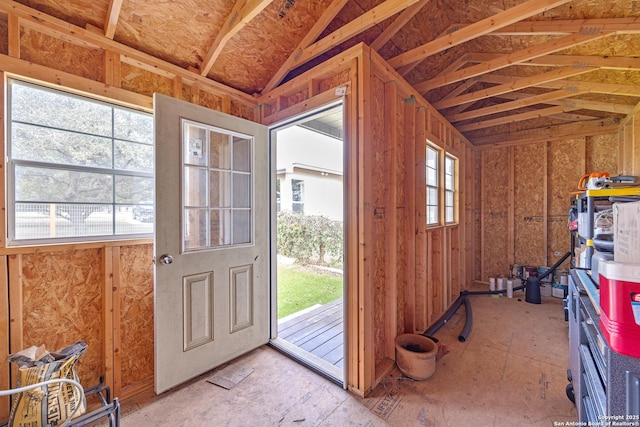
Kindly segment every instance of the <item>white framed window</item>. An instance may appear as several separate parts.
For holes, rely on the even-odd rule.
[[[292,211],[298,213],[304,214],[304,180],[298,180],[294,179],[291,181],[292,191]]]
[[[444,160],[444,179],[445,183],[444,187],[445,193],[445,223],[456,223],[456,168],[457,160],[452,156],[446,153]]]
[[[437,225],[439,222],[439,199],[438,195],[439,177],[439,151],[427,144],[426,151],[426,221],[427,225]]]
[[[12,79],[8,83],[7,113],[7,154],[9,171],[7,176],[8,212],[8,237],[11,245],[39,243],[70,242],[131,237],[152,236],[154,216],[154,150],[153,118],[150,114],[18,80]]]

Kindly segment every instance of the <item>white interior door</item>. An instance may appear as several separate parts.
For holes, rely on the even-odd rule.
[[[155,391],[160,393],[257,347],[269,340],[268,207],[268,131],[264,126],[161,95],[155,94],[154,99],[156,151],[155,302]]]

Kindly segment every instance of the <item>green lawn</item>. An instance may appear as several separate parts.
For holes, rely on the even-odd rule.
[[[278,319],[316,304],[325,304],[341,297],[343,292],[343,281],[341,276],[333,274],[306,270],[296,266],[278,267]]]

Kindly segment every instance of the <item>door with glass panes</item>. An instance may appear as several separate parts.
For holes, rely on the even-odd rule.
[[[161,95],[155,94],[154,99],[156,146],[156,200],[155,267],[156,298],[155,313],[155,390],[160,393],[232,359],[267,342],[269,338],[268,257],[268,167],[267,127]]]

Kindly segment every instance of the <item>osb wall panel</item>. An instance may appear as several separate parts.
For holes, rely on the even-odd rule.
[[[348,68],[338,73],[325,79],[320,80],[318,84],[318,91],[323,92],[338,86],[348,81],[349,81],[350,71]]]
[[[222,101],[220,97],[208,92],[200,91],[199,94],[199,105],[203,106],[210,109],[220,111],[222,107]]]
[[[103,356],[103,284],[102,249],[88,249],[74,251],[12,255],[11,257],[22,256],[22,291],[23,347],[45,345],[47,349],[56,350],[80,340],[88,344],[87,352],[79,359],[78,373],[84,387],[98,384],[100,375],[104,375]],[[19,281],[18,277],[9,279]],[[21,349],[11,349],[17,351]]]
[[[125,246],[120,249],[120,285],[119,289],[120,305],[120,349],[122,386],[125,387],[152,377],[154,373],[154,302],[153,249],[153,245],[142,245],[138,246]]]
[[[254,108],[245,104],[239,103],[232,100],[231,103],[231,109],[230,114],[237,117],[243,118],[249,120],[254,121]]]
[[[567,214],[571,200],[571,192],[576,191],[578,181],[584,173],[585,138],[577,138],[554,143],[549,145],[548,152],[548,255],[548,264],[552,265],[562,257],[553,254],[559,251],[562,255],[570,250],[570,233],[567,226]],[[569,264],[568,259],[561,268],[568,268]]]
[[[640,112],[634,116],[633,125],[633,129],[631,141],[631,156],[633,160],[633,164],[631,172],[632,175],[640,176]]]
[[[0,14],[0,53],[4,54],[8,54],[8,19],[6,15]]]
[[[448,252],[447,259],[448,257],[449,276],[448,274],[449,291],[447,297],[447,304],[450,304],[459,294],[462,286],[461,281],[461,264],[465,260],[461,260],[461,250],[460,227],[449,227],[447,230],[448,237],[447,241],[448,245]]]
[[[89,49],[72,44],[32,30],[27,30],[21,29],[20,47],[21,51],[20,55],[21,59],[79,76],[98,81],[104,81],[104,58],[103,51],[99,49]]]
[[[427,231],[427,255],[428,259],[427,264],[428,268],[427,277],[428,285],[427,298],[427,316],[429,326],[434,321],[445,311],[444,288],[445,284],[443,278],[443,254],[442,250],[444,237],[442,228],[434,228]]]
[[[585,173],[598,172],[608,172],[612,176],[618,175],[618,168],[617,164],[618,154],[618,147],[617,134],[602,135],[586,137],[586,155],[585,164],[586,168]]]
[[[151,96],[156,92],[169,96],[172,96],[172,81],[169,79],[158,74],[153,73],[131,65],[126,63],[121,63],[121,74],[122,78],[121,83],[121,88],[149,96]]]
[[[371,194],[365,195],[365,200],[369,200],[373,209],[373,218],[364,218],[372,222],[372,236],[368,239],[373,247],[373,257],[368,268],[373,283],[367,283],[366,286],[374,286],[374,332],[376,364],[384,358],[386,339],[385,335],[386,293],[386,283],[387,279],[385,269],[388,244],[387,216],[391,210],[388,204],[388,175],[381,173],[372,173],[370,186]],[[364,166],[367,171],[381,171],[390,170],[390,162],[384,130],[384,98],[384,84],[380,79],[373,77],[372,82],[372,104],[371,109],[373,113],[371,134],[372,138],[371,145],[367,146],[372,150],[372,164]]]
[[[545,190],[544,186],[545,178],[545,142],[514,147],[514,252],[514,260],[517,265],[540,266],[544,265],[546,249],[544,236],[545,222]]]
[[[484,219],[483,245],[484,252],[483,261],[484,277],[481,279],[486,281],[490,277],[507,274],[509,265],[507,258],[508,254],[506,230],[508,229],[507,211],[508,213],[507,198],[509,187],[509,149],[489,149],[482,152],[483,180],[482,196],[484,208],[481,215]]]
[[[482,241],[482,208],[482,194],[481,179],[483,171],[482,164],[482,151],[475,151],[473,158],[473,165],[475,180],[472,189],[474,196],[474,200],[475,214],[473,218],[474,224],[474,232],[473,239],[475,243],[476,249],[474,253],[474,280],[485,280],[482,276],[482,249],[481,245]]]

